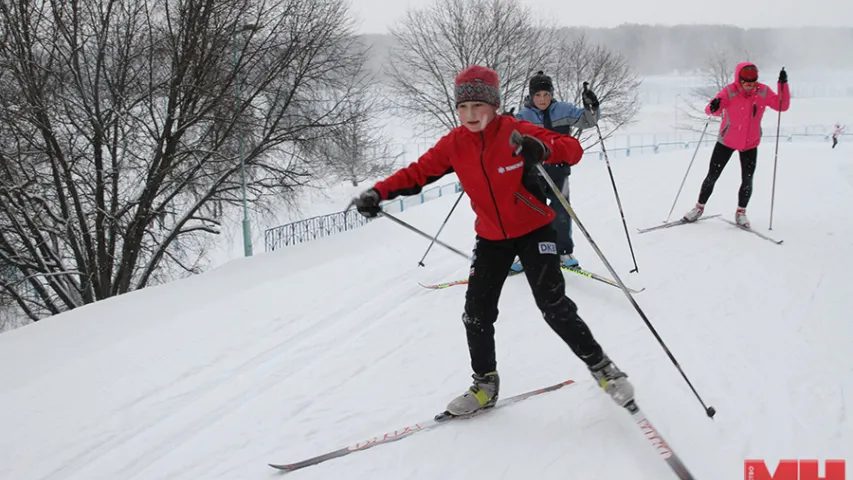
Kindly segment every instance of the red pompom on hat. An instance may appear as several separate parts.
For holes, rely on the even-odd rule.
[[[500,108],[500,87],[498,74],[494,70],[478,65],[474,65],[465,69],[457,75],[455,82],[455,88],[456,106],[464,102],[482,102]]]

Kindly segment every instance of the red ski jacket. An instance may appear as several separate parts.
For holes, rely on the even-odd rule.
[[[553,164],[567,163],[574,166],[582,159],[583,149],[575,137],[556,133],[506,115],[497,115],[483,131],[474,133],[463,126],[457,127],[443,137],[414,163],[400,170],[374,186],[383,200],[389,200],[399,196],[419,193],[422,187],[454,171],[470,200],[472,208],[476,215],[475,230],[480,237],[491,240],[516,238],[549,224],[556,214],[547,206],[542,186],[545,181],[525,167],[522,156],[513,156],[513,148],[509,141],[512,130],[538,138],[550,148],[551,153],[546,163]]]

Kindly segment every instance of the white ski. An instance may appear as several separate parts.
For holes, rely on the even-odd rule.
[[[684,218],[679,219],[659,225],[642,229],[638,229],[638,233],[642,234],[651,231],[662,229],[664,229],[696,222],[708,219],[715,218],[720,216],[720,214],[716,214],[714,215],[704,216],[699,218],[693,222],[689,222],[683,219]]]
[[[660,456],[667,464],[679,480],[696,480],[681,460],[651,423],[636,403],[633,401],[625,407],[629,412],[636,423],[646,438],[652,445]]]
[[[740,226],[736,222],[723,218],[719,218],[719,219],[732,225],[744,231],[749,232],[761,238],[769,241],[778,245],[782,244],[784,240],[778,240],[763,234],[757,231],[747,227]]]

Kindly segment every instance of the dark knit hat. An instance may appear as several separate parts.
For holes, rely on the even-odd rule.
[[[543,71],[539,71],[529,80],[529,93],[532,98],[536,93],[543,90],[547,91],[551,94],[553,94],[553,83],[551,77],[547,75],[545,75]]]
[[[478,65],[474,65],[465,69],[457,75],[455,82],[455,90],[456,106],[464,102],[481,102],[492,105],[496,107],[500,107],[500,85],[498,75],[494,70]]]

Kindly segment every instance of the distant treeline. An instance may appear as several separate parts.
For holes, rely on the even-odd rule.
[[[725,25],[696,25],[662,26],[625,24],[618,27],[608,28],[590,28],[568,27],[560,30],[569,36],[585,35],[590,40],[622,53],[639,73],[645,75],[660,75],[693,72],[705,68],[709,58],[716,54],[723,53],[776,68],[784,65],[790,69],[810,68],[820,70],[853,69],[853,28],[823,27],[777,28],[743,28]],[[365,41],[374,47],[374,62],[377,69],[385,59],[394,39],[390,35],[365,34]]]

